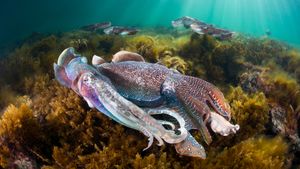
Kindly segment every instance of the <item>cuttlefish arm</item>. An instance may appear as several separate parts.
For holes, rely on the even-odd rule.
[[[193,136],[188,132],[188,134],[187,136],[182,142],[174,144],[175,146],[175,148],[178,154],[185,156],[196,157],[203,159],[207,158],[206,157],[205,149],[204,148],[201,144],[197,142]],[[174,117],[179,116],[180,116],[180,112],[174,109],[162,108],[151,108],[153,109],[146,110],[148,114],[153,115],[163,114],[167,114]],[[169,124],[171,123],[164,121],[161,122],[165,125],[167,125],[173,129],[176,127],[173,128],[173,123]],[[179,121],[180,126],[184,125],[185,123],[185,121]],[[158,120],[159,122],[161,121],[159,120]]]
[[[66,68],[55,63],[54,64],[54,74],[57,81],[61,84],[66,87],[71,87],[72,83],[73,82],[69,80],[66,73],[65,69]]]
[[[163,140],[168,143],[173,144],[178,143],[184,140],[187,136],[187,131],[182,123],[183,119],[179,116],[174,116],[171,114],[175,119],[179,121],[182,126],[180,128],[180,134],[176,134],[175,131],[165,129],[162,122],[155,119],[140,108],[131,102],[122,97],[112,86],[91,73],[84,73],[79,80],[79,86],[78,86],[80,93],[90,104],[94,105],[98,110],[103,111],[103,109],[111,114],[110,117],[111,117],[118,122],[128,127],[141,131],[145,135],[149,137],[149,143],[146,149],[150,147],[153,142],[153,138],[157,139],[159,143],[158,145],[163,145]],[[160,112],[158,113],[166,114],[166,112]]]
[[[182,142],[175,144],[175,148],[178,154],[179,153],[181,155],[194,157],[198,157],[204,159],[206,158],[206,155],[204,147],[196,141],[194,137],[189,133],[186,139]]]
[[[223,117],[220,115],[214,112],[211,112],[211,116],[210,123],[211,128],[214,132],[219,134],[223,136],[227,136],[232,133],[233,134],[234,134],[239,130],[240,126],[238,124],[234,125],[232,124]]]
[[[180,74],[171,74],[169,77],[168,76],[162,86],[162,94],[166,97],[170,99],[175,99],[178,104],[180,104],[182,108],[183,107],[185,111],[183,112],[179,112],[182,117],[184,117],[185,121],[187,122],[186,126],[188,130],[192,129],[196,129],[199,130],[204,140],[207,144],[211,144],[212,140],[211,136],[208,130],[206,125],[207,119],[208,119],[210,114],[210,110],[206,104],[205,104],[200,100],[194,97],[193,96],[191,92],[189,92],[189,84],[183,79],[182,78]]]

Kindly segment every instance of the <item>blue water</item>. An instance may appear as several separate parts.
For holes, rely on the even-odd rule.
[[[72,30],[87,24],[104,21],[111,21],[114,25],[144,26],[170,26],[171,20],[186,15],[193,17],[218,26],[224,28],[234,31],[256,36],[263,36],[268,28],[271,32],[271,38],[277,39],[299,47],[300,45],[300,0],[84,0],[53,0],[49,1],[43,0],[12,0],[10,1],[1,2],[0,9],[0,19],[1,23],[0,30],[0,46],[19,40],[29,35],[33,32],[55,32]]]

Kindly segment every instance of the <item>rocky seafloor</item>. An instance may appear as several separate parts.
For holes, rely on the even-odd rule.
[[[0,56],[0,107],[1,111],[0,128],[0,168],[89,168],[93,169],[98,168],[149,168],[254,168],[300,168],[300,141],[299,137],[300,97],[300,52],[292,47],[266,37],[254,38],[243,35],[237,35],[226,41],[219,41],[210,36],[193,34],[189,32],[161,28],[145,30],[133,36],[115,36],[94,32],[77,31],[45,35],[41,34],[34,34],[25,40],[7,54]],[[59,85],[53,74],[53,64],[64,49],[71,46],[88,58],[89,62],[94,54],[102,56],[109,62],[113,54],[121,50],[126,50],[139,53],[149,62],[159,62],[184,74],[200,77],[214,84],[222,90],[232,110],[232,121],[241,127],[237,134],[224,137],[217,135],[213,135],[213,142],[210,146],[205,145],[198,132],[192,132],[196,139],[204,145],[208,156],[205,160],[189,157],[179,156],[172,145],[165,145],[161,147],[154,145],[146,151],[141,151],[148,145],[148,140],[143,134],[118,124],[96,110],[89,108],[86,102],[71,90]]]

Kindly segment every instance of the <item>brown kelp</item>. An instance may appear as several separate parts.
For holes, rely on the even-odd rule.
[[[77,31],[44,36],[35,40],[29,39],[0,59],[0,105],[1,110],[0,131],[0,168],[9,168],[23,166],[30,168],[156,168],[224,168],[280,168],[299,167],[299,152],[297,140],[299,136],[299,76],[300,54],[298,50],[276,41],[265,38],[251,38],[241,35],[228,41],[220,41],[209,35],[186,34],[165,30],[163,35],[152,30],[148,30],[135,35],[129,36],[105,35],[94,32]],[[148,151],[141,151],[147,144],[147,139],[143,137],[141,133],[125,128],[110,120],[94,109],[90,109],[86,103],[72,91],[59,85],[53,78],[52,65],[61,51],[72,45],[90,61],[94,54],[99,55],[109,62],[113,54],[121,50],[128,50],[139,54],[145,57],[147,61],[160,64],[164,64],[181,72],[199,77],[209,81],[221,88],[230,104],[232,111],[232,120],[240,124],[241,128],[235,136],[225,137],[213,135],[216,139],[206,149],[209,157],[205,160],[177,156],[174,147],[168,145],[160,147],[152,146]],[[198,142],[202,141],[199,133],[192,132]],[[279,129],[270,131],[269,127]],[[275,118],[274,114],[281,115]]]

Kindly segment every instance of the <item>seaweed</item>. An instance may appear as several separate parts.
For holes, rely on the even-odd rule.
[[[260,92],[253,94],[248,94],[243,91],[241,87],[235,87],[234,89],[232,86],[230,91],[226,98],[227,98],[231,107],[232,113],[232,120],[241,126],[240,130],[235,136],[235,140],[243,140],[254,136],[260,134],[262,134],[269,119],[269,108],[267,99],[264,94],[265,93]]]
[[[266,86],[263,90],[266,95],[272,102],[279,103],[279,104],[287,109],[291,106],[295,108],[297,108],[300,104],[300,87],[296,79],[291,76],[285,72],[278,70],[279,71],[275,71],[267,73],[263,75],[265,86]]]
[[[171,68],[178,71],[183,74],[187,74],[190,69],[189,69],[190,67],[191,66],[180,57],[178,56],[173,56],[173,57],[169,55],[168,55],[164,57],[163,58],[161,62],[166,66],[166,67]]]
[[[35,165],[34,154],[35,153],[39,154],[45,152],[45,150],[49,144],[47,139],[42,131],[40,126],[36,118],[34,117],[33,112],[25,102],[18,107],[12,105],[8,106],[1,118],[0,123],[0,128],[1,148],[1,157],[2,161],[1,166],[6,167],[11,166],[16,164],[16,162],[20,163],[25,160],[25,161],[29,161],[29,165]],[[5,152],[10,151],[9,155]]]
[[[299,67],[300,55],[298,51],[274,40],[253,38],[241,36],[228,41],[219,41],[209,35],[203,35],[173,32],[167,29],[160,28],[166,33],[158,33],[156,29],[143,32],[133,36],[112,36],[95,33],[76,31],[53,35],[41,36],[25,41],[6,56],[0,59],[0,108],[4,110],[0,120],[0,168],[10,168],[24,166],[28,168],[200,168],[289,168],[291,162],[294,167],[299,166],[298,157],[299,152],[298,145],[300,104],[299,85]],[[159,62],[184,74],[200,77],[228,91],[226,97],[232,109],[232,122],[238,124],[242,127],[236,134],[225,137],[213,135],[213,143],[205,148],[209,158],[205,160],[179,156],[172,145],[166,145],[161,147],[154,145],[147,151],[142,151],[147,145],[147,138],[138,132],[121,126],[94,109],[90,109],[83,99],[71,90],[60,85],[54,78],[52,67],[61,51],[71,45],[90,60],[93,53],[102,56],[109,62],[112,55],[120,50],[127,50],[139,53],[149,61],[154,63]],[[272,132],[273,138],[266,137],[270,134],[267,127],[272,123],[269,116],[273,110],[285,119],[281,121],[285,132]],[[199,132],[192,132],[196,139],[201,142]],[[280,111],[273,108],[280,107]]]
[[[286,168],[289,166],[286,162],[286,156],[288,152],[288,144],[280,137],[271,138],[261,137],[256,138],[250,138],[235,145],[229,148],[225,148],[222,152],[214,154],[206,160],[200,161],[192,161],[192,167],[197,169],[200,165],[204,168],[220,169],[243,168],[251,169],[262,168],[272,168],[276,169],[281,168]]]
[[[136,36],[127,40],[127,45],[128,43],[126,50],[132,51],[137,53],[144,57],[147,61],[152,62],[157,62],[159,57],[158,56],[157,50],[155,47],[155,40],[153,37],[146,35],[139,35],[137,36]]]
[[[179,55],[184,56],[188,58],[192,61],[194,65],[202,65],[205,71],[205,78],[209,81],[213,83],[229,83],[236,84],[238,80],[238,76],[242,70],[243,67],[240,61],[238,48],[236,46],[225,43],[221,43],[212,37],[207,35],[200,36],[194,33],[191,37],[190,42],[186,43],[179,52]],[[193,65],[194,71],[193,69],[194,73],[201,72],[193,75],[202,77],[201,74],[202,71],[195,70],[200,68]]]

